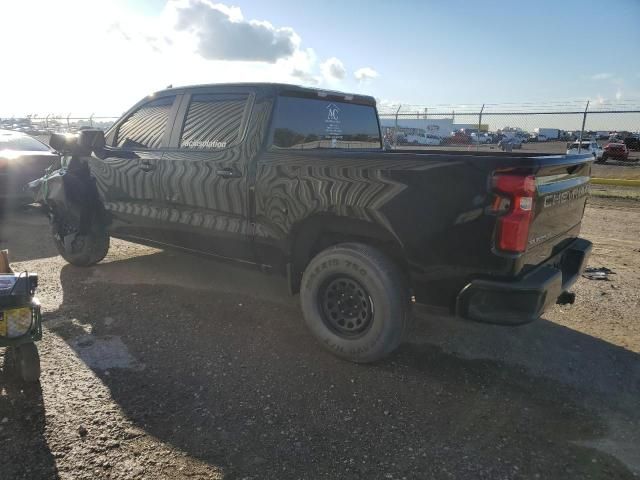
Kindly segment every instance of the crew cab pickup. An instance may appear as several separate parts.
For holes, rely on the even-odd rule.
[[[65,167],[40,181],[40,197],[51,219],[55,245],[66,260],[77,265],[94,265],[107,254],[110,236],[232,259],[286,276],[292,293],[299,292],[305,321],[322,345],[340,357],[359,362],[375,361],[398,347],[408,326],[412,302],[436,305],[466,319],[510,325],[532,321],[558,300],[573,299],[566,293],[582,272],[592,244],[578,237],[589,188],[592,155],[548,155],[522,152],[384,151],[375,101],[372,97],[277,84],[228,84],[166,89],[140,101],[106,132],[85,130],[76,138],[52,135],[52,146],[65,154]]]

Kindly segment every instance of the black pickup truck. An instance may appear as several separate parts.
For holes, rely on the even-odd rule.
[[[88,266],[99,262],[107,253],[110,236],[228,258],[287,276],[292,294],[299,291],[306,324],[325,347],[340,357],[359,362],[374,361],[396,349],[407,329],[413,301],[443,307],[458,316],[478,321],[514,325],[534,320],[559,299],[572,300],[568,290],[582,272],[592,244],[578,237],[589,188],[592,155],[545,155],[522,152],[384,151],[374,98],[280,84],[228,84],[166,89],[140,101],[105,133],[88,130],[73,138],[52,135],[52,146],[65,154],[66,167],[40,181],[40,198],[50,216],[55,244],[63,257],[72,264]]]

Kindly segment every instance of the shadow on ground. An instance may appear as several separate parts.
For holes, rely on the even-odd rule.
[[[44,402],[39,384],[26,386],[21,385],[2,371],[0,375],[0,478],[7,479],[58,479],[58,474],[54,458],[44,437],[45,421]]]
[[[600,340],[543,320],[522,329],[499,329],[436,318],[418,320],[410,340],[396,355],[375,365],[353,365],[325,353],[304,328],[297,300],[286,297],[284,281],[221,263],[180,254],[161,252],[81,269],[65,266],[60,273],[65,302],[50,316],[58,319],[52,326],[96,372],[128,417],[146,432],[210,464],[223,467],[226,478],[385,478],[429,478],[434,477],[473,478],[521,477],[562,478],[633,478],[629,470],[615,458],[582,445],[607,435],[607,422],[582,403],[585,387],[615,410],[627,411],[629,399],[638,394],[638,385],[604,370],[611,368],[623,375],[637,374],[640,357]]]

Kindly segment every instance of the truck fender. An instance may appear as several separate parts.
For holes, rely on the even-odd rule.
[[[288,262],[286,268],[290,293],[297,293],[302,275],[307,264],[316,254],[332,245],[347,242],[357,242],[372,245],[380,249],[396,262],[405,272],[407,265],[403,247],[399,240],[388,230],[381,225],[362,219],[324,214],[320,214],[306,219],[295,224],[291,231],[288,249]]]

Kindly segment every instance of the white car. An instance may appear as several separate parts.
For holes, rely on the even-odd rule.
[[[580,146],[580,149],[580,154],[591,153],[596,161],[601,161],[603,156],[603,148],[594,140],[589,141],[582,141],[580,145],[580,142],[574,142],[568,145],[567,151],[567,155],[574,154],[578,154],[578,150]]]
[[[413,144],[426,145],[436,146],[442,144],[442,139],[436,135],[428,134],[421,132],[417,132],[419,133],[406,135],[406,139],[407,143]]]
[[[472,143],[486,144],[491,143],[492,139],[492,137],[486,133],[477,133],[475,132],[470,135]]]

